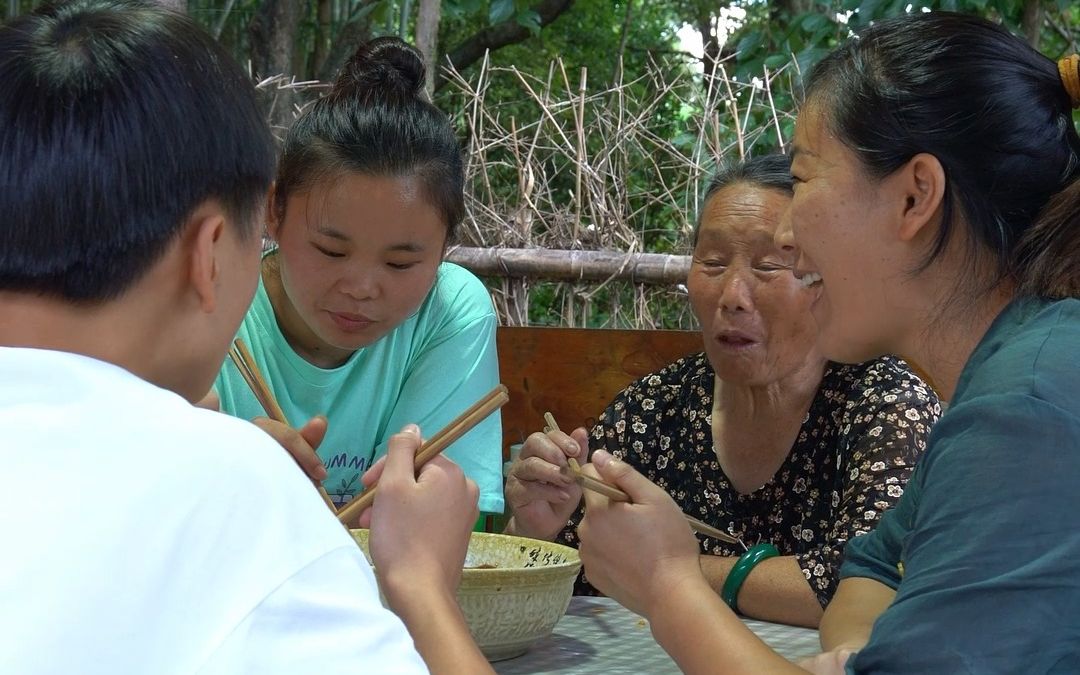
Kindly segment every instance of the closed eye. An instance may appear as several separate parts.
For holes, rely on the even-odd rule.
[[[755,266],[754,270],[761,272],[766,272],[770,273],[773,272],[790,271],[793,267],[780,264],[771,263],[763,263]]]
[[[312,243],[312,245],[317,251],[326,256],[332,258],[341,258],[346,257],[344,253],[337,252],[324,248],[318,244]]]
[[[387,266],[392,269],[400,271],[407,270],[413,267],[418,263],[414,262],[411,262],[409,263],[387,263]]]

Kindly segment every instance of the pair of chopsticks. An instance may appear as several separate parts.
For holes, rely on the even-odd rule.
[[[507,388],[500,384],[419,447],[415,456],[414,466],[417,471],[425,464],[439,454],[484,419],[504,405],[509,399]],[[344,506],[337,516],[340,522],[347,524],[372,505],[376,496],[377,484],[374,484]]]
[[[585,489],[604,495],[613,501],[630,503],[631,499],[627,494],[618,488],[584,474],[579,464],[575,458],[568,458],[569,471],[575,480]],[[742,541],[727,533],[684,513],[684,517],[695,532],[729,543],[745,546]],[[559,426],[550,412],[545,412],[544,418],[547,425],[551,430],[560,431]]]
[[[249,349],[244,341],[240,338],[236,338],[228,354],[269,418],[284,424],[289,425],[288,421],[261,374]],[[327,507],[333,512],[337,512],[333,502],[326,491],[319,482],[313,481]]]

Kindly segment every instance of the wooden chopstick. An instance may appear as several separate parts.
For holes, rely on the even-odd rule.
[[[415,456],[414,466],[417,470],[463,436],[481,421],[503,406],[509,399],[507,388],[500,384],[419,447]],[[377,490],[377,484],[374,484],[343,507],[337,515],[340,522],[347,524],[358,516],[373,504]]]
[[[557,431],[561,431],[561,430],[551,412],[544,412],[544,418],[546,423],[551,430]],[[577,475],[581,475],[581,468],[576,458],[568,458],[568,464],[572,472]]]
[[[243,377],[269,418],[284,424],[289,425],[287,418],[262,376],[249,349],[242,338],[236,338],[229,352],[229,356]],[[337,513],[335,506],[324,487],[317,481],[312,480],[324,502],[332,512]]]
[[[630,497],[623,491],[618,488],[584,474],[575,458],[568,458],[569,473],[583,488],[604,495],[613,501],[631,503]],[[732,544],[743,544],[740,540],[727,533],[684,513],[685,518],[695,532]],[[552,430],[559,430],[557,423],[549,411],[544,414],[545,421]]]

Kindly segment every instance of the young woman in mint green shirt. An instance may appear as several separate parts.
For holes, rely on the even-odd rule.
[[[499,382],[495,343],[496,317],[484,285],[467,271],[441,259],[464,214],[462,153],[447,116],[423,98],[424,66],[418,51],[399,40],[385,37],[362,46],[345,67],[329,93],[306,109],[287,133],[268,210],[268,232],[276,246],[264,257],[260,287],[239,331],[292,425],[303,425],[298,432],[262,417],[256,422],[284,445],[313,479],[319,480],[339,507],[363,489],[359,478],[385,450],[390,435],[407,423],[417,423],[425,434],[433,434]],[[479,485],[481,512],[502,512],[500,422],[497,415],[488,418],[446,452]],[[214,385],[223,411],[249,420],[265,415],[234,366],[226,361]]]

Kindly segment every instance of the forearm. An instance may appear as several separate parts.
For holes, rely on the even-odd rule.
[[[785,556],[765,560],[755,566],[738,593],[737,602],[740,612],[748,617],[780,623],[817,628],[824,612],[794,556]],[[701,555],[701,566],[706,579],[714,591],[719,594],[727,577],[738,558],[709,555]]]
[[[454,596],[448,592],[439,590],[423,591],[415,587],[392,593],[387,593],[392,610],[402,619],[414,641],[414,645],[433,675],[471,675],[475,673],[494,673],[490,665],[473,640]]]
[[[820,624],[820,639],[823,650],[827,651],[841,647],[857,650],[862,648],[868,641],[875,621],[893,601],[896,593],[893,589],[875,580],[857,577],[852,577],[841,580],[836,593],[825,612]]]
[[[653,635],[677,663],[682,672],[690,675],[722,673],[802,673],[806,672],[775,653],[749,630],[735,614],[727,607],[716,593],[709,592],[709,584],[703,578],[668,590],[664,601],[649,617]]]

